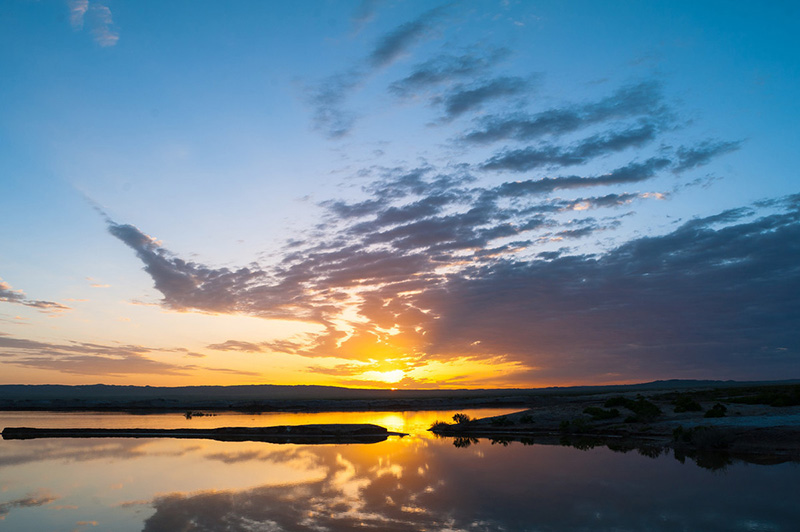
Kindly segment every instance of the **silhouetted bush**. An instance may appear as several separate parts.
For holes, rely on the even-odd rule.
[[[764,404],[776,407],[795,406],[800,404],[800,385],[785,385],[772,387],[765,389],[746,389],[736,390],[738,393],[747,392],[748,395],[727,398],[726,401],[743,404]]]
[[[570,420],[563,420],[560,424],[560,428],[561,432],[568,433],[581,433],[590,431],[590,426],[587,424],[587,420],[583,418],[577,418]]]
[[[603,405],[607,408],[618,407],[622,406],[623,407],[627,407],[627,404],[633,400],[621,396],[618,396],[607,399]]]
[[[712,470],[722,470],[733,462],[726,449],[730,443],[732,436],[719,428],[707,426],[698,426],[687,430],[680,426],[673,430],[673,436],[675,440],[674,457],[683,464],[686,456],[691,457],[696,463],[700,467]]]
[[[529,424],[534,422],[534,417],[529,414],[524,414],[519,418],[519,422],[521,423],[525,423]]]
[[[443,421],[437,420],[431,425],[431,427],[427,430],[436,432],[435,431],[449,427],[450,427],[450,424]]]
[[[706,418],[715,418],[724,417],[727,411],[727,407],[719,403],[717,403],[703,415]]]
[[[592,416],[593,420],[604,420],[613,419],[620,416],[619,410],[615,409],[607,410],[597,407],[588,407],[584,409],[584,413],[588,414]]]
[[[452,418],[457,424],[463,423],[467,423],[472,420],[471,419],[468,415],[461,413],[456,413]]]
[[[473,437],[455,437],[453,443],[453,445],[458,448],[466,448],[474,444],[477,444],[479,440]]]
[[[696,449],[701,450],[724,449],[729,445],[731,439],[730,435],[720,428],[708,426],[698,426],[688,429],[684,429],[683,426],[678,426],[673,432],[673,437],[676,443],[681,444],[686,444]]]
[[[695,400],[691,397],[686,395],[682,395],[673,401],[674,409],[674,413],[701,411],[702,409],[701,405]]]
[[[492,419],[491,424],[493,426],[498,427],[511,426],[515,424],[512,420],[507,417],[503,416],[504,417],[499,417]]]
[[[663,413],[659,407],[639,394],[636,399],[632,399],[620,396],[610,398],[603,404],[607,408],[618,406],[624,407],[633,412],[634,415],[628,416],[625,420],[626,423],[641,422],[648,422],[654,420]]]

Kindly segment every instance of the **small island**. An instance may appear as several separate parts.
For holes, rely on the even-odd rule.
[[[374,443],[384,441],[391,435],[405,436],[405,433],[391,432],[383,427],[372,424],[312,424],[308,425],[257,427],[227,427],[208,429],[160,429],[140,428],[118,429],[84,428],[47,428],[7,427],[2,432],[3,439],[10,440],[45,438],[176,438],[209,439],[223,441],[253,441],[274,443],[323,444]]]

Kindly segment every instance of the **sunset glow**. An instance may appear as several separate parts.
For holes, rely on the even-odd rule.
[[[758,6],[680,2],[316,2],[129,2],[114,0],[31,2],[13,0],[0,18],[0,163],[0,277],[0,383],[37,383],[154,385],[310,384],[386,388],[491,388],[623,383],[663,379],[776,379],[800,377],[800,205],[798,136],[797,7],[781,2]]]

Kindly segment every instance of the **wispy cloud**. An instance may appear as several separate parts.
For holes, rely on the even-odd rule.
[[[509,139],[520,141],[530,141],[546,135],[559,136],[578,131],[596,124],[639,117],[649,117],[650,123],[661,123],[669,120],[670,112],[663,100],[661,85],[651,80],[623,87],[606,97],[596,101],[582,104],[568,104],[532,114],[521,112],[498,116],[492,115],[482,118],[479,122],[477,128],[465,134],[461,140],[466,143],[484,144]]]
[[[509,49],[501,48],[489,53],[481,52],[473,52],[460,55],[444,54],[439,55],[415,66],[410,74],[405,77],[390,84],[389,91],[399,96],[407,97],[440,85],[448,84],[468,78],[473,79],[487,72],[510,54]]]
[[[79,30],[83,28],[84,18],[89,6],[89,0],[70,0],[68,4],[70,11],[70,23],[74,29]]]
[[[12,509],[19,508],[28,508],[42,506],[49,504],[59,499],[59,497],[46,491],[38,491],[30,494],[24,497],[3,503],[0,503],[0,520],[3,520],[9,514]]]
[[[446,119],[453,119],[469,111],[481,108],[485,103],[495,99],[518,95],[526,92],[529,86],[529,81],[518,77],[500,77],[473,86],[459,87],[446,95],[440,100],[445,109]]]
[[[14,337],[0,333],[0,359],[3,363],[37,369],[53,370],[71,374],[112,376],[159,374],[164,375],[187,376],[198,370],[227,372],[247,376],[257,376],[255,372],[242,371],[185,364],[178,365],[156,360],[153,356],[173,352],[170,348],[165,350],[135,345],[110,345],[81,342],[53,343]]]
[[[429,36],[435,25],[445,13],[448,6],[439,6],[428,11],[411,21],[403,24],[381,37],[368,58],[368,64],[373,68],[379,68],[384,67],[396,60],[409,50],[413,45]]]
[[[494,156],[482,164],[482,169],[489,170],[504,170],[514,172],[524,172],[541,167],[554,168],[581,165],[585,164],[592,159],[630,148],[639,147],[654,140],[656,136],[656,129],[651,123],[638,127],[596,135],[586,138],[574,145],[565,147],[549,144],[518,149],[506,150]]]
[[[70,310],[70,307],[51,301],[37,300],[33,300],[26,297],[23,291],[14,289],[7,283],[0,279],[0,302],[13,303],[35,308],[44,312],[56,312]]]
[[[351,18],[354,30],[354,33],[358,33],[375,18],[378,5],[380,4],[380,0],[362,0]]]
[[[683,146],[678,149],[677,153],[679,160],[675,167],[675,172],[680,172],[684,171],[708,164],[715,157],[738,150],[743,145],[742,141],[713,141],[707,140],[696,146],[688,147]]]
[[[113,17],[110,8],[98,1],[82,0],[69,0],[68,4],[70,12],[70,23],[75,30],[83,30],[85,24],[88,20],[89,29],[96,43],[102,47],[108,47],[116,45],[119,39],[119,34],[114,28]]]
[[[346,108],[346,102],[350,95],[360,88],[373,73],[388,66],[409,50],[413,45],[429,36],[436,23],[446,11],[447,6],[442,6],[430,10],[411,21],[382,36],[367,57],[358,63],[333,74],[318,82],[308,85],[304,91],[306,101],[312,106],[312,126],[332,139],[344,137],[350,132],[357,118],[357,114]],[[367,12],[372,14],[375,6],[369,4]]]
[[[107,6],[97,3],[92,3],[90,14],[92,20],[91,23],[92,26],[91,31],[96,43],[103,47],[107,47],[116,45],[119,39],[119,34],[113,28],[114,23],[111,11]]]

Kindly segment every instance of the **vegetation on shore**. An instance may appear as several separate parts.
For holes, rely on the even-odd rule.
[[[483,419],[473,419],[457,414],[454,418],[455,423],[438,422],[429,429],[440,435],[454,437],[453,444],[459,447],[474,445],[478,438],[488,438],[493,444],[519,441],[566,445],[586,449],[601,445],[616,451],[636,450],[647,456],[657,456],[670,449],[681,462],[688,457],[703,467],[720,468],[738,458],[763,464],[789,460],[800,461],[800,406],[797,400],[800,385],[756,386],[716,389],[676,390],[637,395],[603,394],[550,398],[526,411]]]

